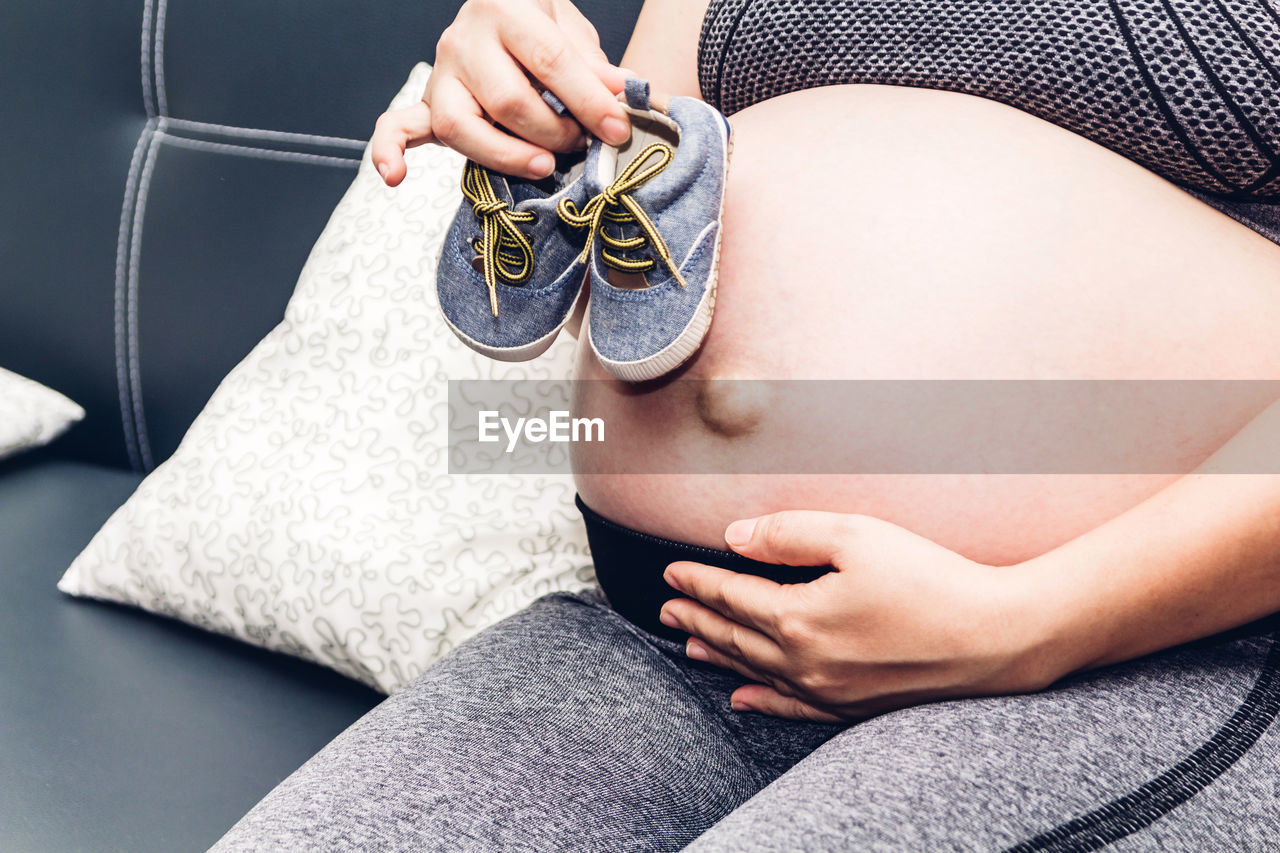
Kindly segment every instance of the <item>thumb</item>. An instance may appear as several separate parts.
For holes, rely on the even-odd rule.
[[[853,532],[853,515],[814,511],[784,511],[749,519],[736,521],[729,525],[725,534],[726,543],[737,553],[762,562],[798,566],[832,566]]]
[[[589,67],[603,84],[615,95],[623,91],[626,79],[636,75],[635,73],[623,68],[612,65],[602,54],[599,58],[588,58],[587,62]]]

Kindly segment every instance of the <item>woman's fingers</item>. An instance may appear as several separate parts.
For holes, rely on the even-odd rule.
[[[431,133],[431,111],[427,104],[420,102],[407,108],[386,112],[377,120],[370,144],[371,157],[376,168],[388,186],[396,186],[404,179],[407,170],[404,155],[406,148],[434,140]]]
[[[702,661],[711,665],[720,667],[724,670],[732,670],[741,676],[763,684],[769,684],[773,679],[761,672],[734,657],[730,657],[712,646],[695,637],[691,637],[685,641],[685,654],[696,661]]]
[[[777,636],[779,611],[782,593],[782,585],[765,578],[692,562],[677,562],[669,565],[664,575],[668,584],[732,620],[773,636]]]
[[[814,566],[833,565],[850,539],[858,534],[857,523],[859,517],[847,514],[813,511],[783,511],[751,519],[733,522],[727,529],[725,536],[727,544],[737,553],[762,562],[798,566]]]
[[[781,672],[787,665],[786,655],[775,641],[759,631],[734,621],[695,601],[688,599],[674,599],[665,603],[659,616],[664,623],[685,631],[702,641],[725,658],[740,662],[759,675]],[[773,680],[751,675],[759,680]],[[724,665],[718,661],[711,662]]]
[[[475,0],[466,4],[438,42],[435,66],[423,104],[385,114],[379,120],[370,144],[373,161],[388,185],[397,186],[406,174],[404,150],[422,142],[437,141],[494,171],[527,178],[544,178],[554,170],[553,151],[572,151],[586,143],[583,128],[611,144],[622,144],[630,135],[629,119],[614,95],[622,90],[626,73],[608,63],[593,27],[571,4],[540,2],[513,4],[491,0]],[[570,116],[558,116],[538,93],[538,83],[553,93],[567,106]]]
[[[621,145],[630,135],[629,119],[614,95],[592,68],[600,59],[589,62],[551,18],[533,16],[523,20],[504,18],[499,28],[499,35],[504,46],[526,71],[559,97],[569,110],[588,131],[608,144]]]
[[[625,87],[625,82],[628,77],[637,76],[635,72],[613,65],[602,55],[599,59],[588,58],[587,62],[592,71],[611,93],[615,96],[623,91]]]
[[[774,679],[737,659],[728,656],[696,638],[690,638],[686,643],[686,654],[692,659],[708,663],[726,669],[732,670],[752,681],[768,684],[773,683]]]
[[[546,177],[554,170],[554,156],[544,149],[501,131],[482,117],[479,105],[467,90],[455,78],[448,78],[432,89],[431,98],[432,124],[431,131],[435,139],[486,167],[505,174],[535,179]]]
[[[557,10],[556,21],[569,36],[591,69],[611,93],[615,95],[623,91],[626,78],[630,76],[636,76],[634,72],[614,66],[601,48],[597,31],[587,18],[573,4],[565,3],[563,8]]]
[[[506,62],[493,62],[489,60],[491,53],[476,52],[476,61],[484,63],[484,68],[475,69],[469,68],[466,75],[472,94],[489,117],[515,135],[551,151],[570,151],[582,146],[583,138],[581,126],[570,117],[558,116],[509,57]]]
[[[754,684],[741,687],[731,695],[731,703],[735,710],[744,711],[754,711],[778,717],[824,723],[844,723],[846,719],[819,708],[793,696],[784,695],[773,688],[762,684]]]
[[[598,58],[605,61],[606,56],[600,45],[598,32],[588,18],[572,3],[560,1],[552,3],[550,16],[578,48],[580,53],[587,59]]]

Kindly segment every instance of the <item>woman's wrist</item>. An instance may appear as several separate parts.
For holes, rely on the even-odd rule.
[[[1017,606],[1012,618],[1014,629],[1011,634],[1014,644],[1014,677],[1026,692],[1042,689],[1073,673],[1089,669],[1104,657],[1110,631],[1106,621],[1106,606],[1085,591],[1098,588],[1085,567],[1069,564],[1065,553],[1059,548],[1007,569],[1014,576],[1008,580],[1016,591]]]
[[[1236,627],[1280,610],[1280,490],[1280,478],[1273,475],[1217,476],[1194,474],[1181,479],[1125,513],[1063,545],[1018,566],[1023,611],[1018,633],[1023,663],[1046,684],[1069,674],[1122,662]],[[1265,440],[1272,443],[1280,425],[1280,405],[1268,409]],[[1228,447],[1251,438],[1246,429]]]

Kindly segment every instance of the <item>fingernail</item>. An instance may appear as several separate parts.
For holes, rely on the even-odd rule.
[[[377,170],[381,177],[385,180],[388,174],[389,170],[389,166],[385,163],[378,163],[377,166]]]
[[[709,658],[705,647],[696,641],[691,639],[686,644],[686,652],[687,656],[696,660],[705,661]]]
[[[664,571],[664,580],[668,585],[681,592],[684,592],[670,568],[669,568]]]
[[[602,122],[603,140],[614,145],[619,145],[625,142],[630,137],[630,132],[627,124],[620,119],[612,116],[608,116]]]
[[[675,628],[679,628],[680,626],[679,621],[665,608],[660,611],[659,617],[661,622],[668,627]]]
[[[751,711],[755,710],[752,706],[737,698],[731,698],[731,706],[734,711]]]
[[[554,159],[550,154],[542,153],[532,158],[529,164],[530,172],[538,176],[549,176],[554,169]]]
[[[750,519],[736,521],[730,524],[726,530],[725,535],[726,542],[731,545],[744,545],[750,542],[756,523],[756,519]]]

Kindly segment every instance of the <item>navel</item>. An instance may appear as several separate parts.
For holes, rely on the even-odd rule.
[[[712,432],[730,439],[753,433],[761,423],[769,405],[769,383],[764,381],[729,378],[715,378],[699,381],[695,400],[696,409],[703,424]]]

